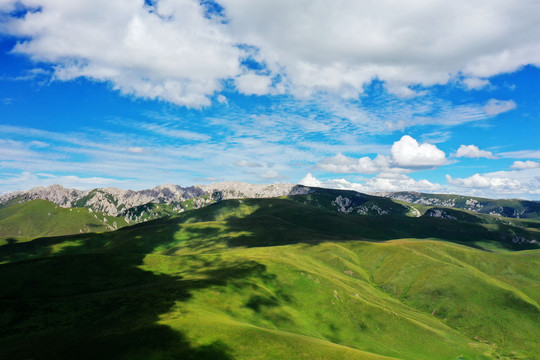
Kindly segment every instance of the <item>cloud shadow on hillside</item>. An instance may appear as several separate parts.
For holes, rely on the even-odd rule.
[[[537,243],[514,243],[515,235],[527,239],[535,239],[534,235],[522,229],[502,224],[494,225],[490,229],[478,222],[469,222],[430,217],[412,217],[387,215],[379,216],[341,214],[327,210],[305,205],[282,199],[263,200],[253,199],[243,201],[250,204],[256,209],[249,215],[227,218],[224,233],[241,234],[227,239],[227,245],[233,247],[249,247],[272,246],[300,243],[315,244],[328,241],[351,240],[384,241],[404,238],[435,239],[457,243],[483,250],[481,242],[494,243],[498,246],[510,250],[534,249],[539,247]]]
[[[174,241],[174,235],[180,225],[163,219],[143,225],[127,228],[117,232],[70,237],[45,238],[23,243],[11,241],[0,249],[0,281],[3,285],[0,291],[0,359],[116,359],[120,358],[199,359],[233,359],[227,344],[218,342],[197,346],[191,344],[184,334],[158,322],[161,316],[190,298],[192,291],[241,279],[266,272],[266,267],[254,261],[226,261],[216,258],[206,268],[199,271],[195,280],[144,271],[140,267],[146,255],[159,246],[166,246]],[[52,256],[51,249],[68,241],[73,244],[63,247]]]

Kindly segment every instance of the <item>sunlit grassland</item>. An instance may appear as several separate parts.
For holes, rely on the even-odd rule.
[[[64,208],[45,200],[34,200],[23,203],[15,204],[8,207],[0,208],[0,238],[4,238],[9,237],[21,240],[26,240],[38,237],[67,235],[72,234],[108,231],[123,227],[127,224],[123,218],[108,216],[101,213],[95,213],[86,208]]]
[[[108,233],[37,239],[26,243],[11,243],[0,246],[0,274],[2,311],[0,318],[0,357],[9,358],[274,359],[535,359],[540,353],[539,337],[540,309],[540,250],[515,251],[516,244],[500,242],[500,231],[509,230],[476,223],[456,222],[430,218],[345,216],[284,199],[227,201],[171,218],[158,220]],[[486,244],[492,245],[492,252],[480,247]]]

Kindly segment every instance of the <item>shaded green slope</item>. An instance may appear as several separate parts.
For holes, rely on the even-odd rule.
[[[388,240],[407,234],[422,238],[435,238],[475,245],[479,240],[455,227],[456,222],[437,218],[378,217],[342,215],[283,199],[227,201],[168,219],[161,219],[107,233],[48,238],[0,246],[0,302],[3,308],[0,318],[0,358],[253,359],[528,359],[538,356],[540,284],[540,250],[498,253],[442,241],[407,239],[378,242],[372,240]],[[500,241],[498,232],[483,225],[457,222],[486,241]]]
[[[33,200],[19,204],[14,204],[4,208],[0,209],[0,238],[21,238],[25,239],[38,237],[63,235],[81,233],[107,231],[114,230],[126,225],[124,219],[105,215],[100,213],[94,213],[85,208],[63,208],[51,202],[43,200]]]
[[[512,218],[519,218],[540,219],[540,202],[516,199],[491,199],[467,196],[448,194],[432,194],[412,192],[396,192],[390,194],[389,197],[417,204],[451,207],[473,211],[481,213],[495,215]]]
[[[291,200],[312,206],[336,212],[350,214],[375,215],[406,215],[409,209],[406,205],[399,204],[391,199],[383,197],[369,195],[353,191],[317,188],[312,188],[310,194],[300,195],[295,195],[287,197]]]

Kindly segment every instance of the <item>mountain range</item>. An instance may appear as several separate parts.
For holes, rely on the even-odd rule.
[[[247,359],[394,359],[527,360],[539,358],[540,275],[540,214],[537,202],[521,200],[495,200],[455,195],[404,192],[372,195],[346,190],[316,188],[290,184],[262,185],[228,182],[184,188],[170,183],[149,190],[135,191],[107,188],[81,191],[54,185],[0,196],[0,358],[5,359]]]
[[[0,207],[37,199],[47,200],[65,208],[74,207],[85,207],[110,216],[122,216],[141,206],[151,204],[162,204],[170,206],[172,211],[181,212],[187,209],[199,208],[217,201],[242,198],[268,198],[291,195],[304,195],[317,191],[318,188],[289,184],[258,185],[239,182],[222,182],[209,185],[199,185],[184,187],[172,184],[163,184],[150,189],[137,191],[114,188],[98,188],[84,191],[66,188],[57,184],[46,187],[36,187],[26,191],[13,192],[0,195]],[[413,192],[388,192],[371,195],[373,199],[385,197],[399,201],[414,213],[418,205],[456,208],[479,213],[512,218],[540,218],[540,202],[514,199],[491,199],[449,194],[432,194]],[[353,198],[360,196],[365,198],[371,196],[352,191],[342,190],[335,190],[333,204],[338,211],[347,213],[354,211],[361,213],[376,212],[376,208],[355,208]]]

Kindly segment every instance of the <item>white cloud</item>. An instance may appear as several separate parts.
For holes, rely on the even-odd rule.
[[[249,73],[251,74],[245,74],[240,76],[235,79],[235,83],[238,90],[242,93],[248,95],[262,95],[269,94],[272,81],[268,76],[263,76]]]
[[[540,3],[535,0],[522,0],[516,3],[504,0],[483,1],[475,0],[397,2],[392,0],[381,0],[376,3],[351,0],[332,2],[317,0],[288,1],[282,0],[221,0],[225,14],[225,20],[218,15],[205,16],[204,2],[193,0],[161,0],[148,7],[143,1],[71,0],[0,0],[0,9],[11,9],[17,2],[32,8],[41,7],[41,11],[29,13],[23,18],[4,21],[2,31],[26,39],[16,46],[15,51],[54,66],[56,80],[67,80],[82,77],[110,83],[123,93],[145,98],[157,98],[181,105],[196,107],[209,105],[214,94],[221,91],[225,80],[234,80],[240,92],[260,95],[275,91],[269,80],[277,75],[283,80],[280,88],[303,98],[317,92],[334,93],[349,99],[356,98],[374,78],[384,81],[389,92],[404,97],[414,97],[424,92],[415,90],[414,86],[427,87],[437,84],[445,84],[457,77],[462,77],[469,88],[483,87],[491,76],[516,70],[526,64],[540,65],[537,25],[540,21]],[[252,54],[239,45],[247,45],[257,49],[256,60],[265,66],[265,76],[246,74],[240,60]],[[488,115],[495,115],[515,107],[514,102],[499,102],[486,105]]]
[[[346,156],[340,153],[332,157],[325,158],[317,162],[315,169],[336,173],[349,173],[370,174],[384,172],[391,173],[400,173],[441,166],[447,163],[446,154],[434,145],[426,143],[420,144],[412,137],[405,135],[398,141],[394,142],[391,151],[391,156],[378,155],[373,159],[367,157],[363,157],[358,159]]]
[[[391,84],[386,84],[386,88],[389,93],[394,95],[398,97],[399,98],[405,98],[403,99],[419,96],[425,95],[426,93],[425,91],[421,91],[419,92],[412,89],[408,86],[407,85],[390,83]]]
[[[507,171],[501,171],[482,174],[475,174],[469,177],[463,178],[454,178],[446,174],[447,182],[457,188],[453,191],[462,193],[468,190],[471,194],[497,198],[512,196],[519,196],[525,198],[539,197],[540,193],[540,167],[534,168],[525,168],[517,170]]]
[[[471,188],[488,188],[491,190],[496,190],[503,191],[507,193],[518,192],[523,190],[523,186],[520,181],[514,179],[491,176],[482,175],[478,173],[466,178],[454,178],[449,175],[446,175],[446,178],[449,183],[458,187]]]
[[[463,82],[469,90],[479,90],[486,87],[490,85],[490,81],[489,80],[474,77],[470,78],[467,78],[463,80]]]
[[[540,159],[540,150],[519,150],[521,151],[516,151],[504,152],[500,154],[502,157],[509,158],[529,158]]]
[[[460,74],[468,78],[486,78],[499,73],[513,71],[523,64],[540,64],[540,58],[536,30],[536,25],[540,20],[540,5],[533,0],[510,3],[500,0],[486,2],[465,0],[428,2],[424,1],[402,2],[387,0],[372,2],[345,0],[331,3],[323,0],[279,1],[221,0],[231,20],[232,32],[244,42],[260,47],[261,56],[275,72],[285,70],[293,92],[303,95],[319,90],[340,93],[347,98],[362,92],[362,86],[374,78],[387,82],[391,88],[399,87],[405,90],[407,85],[420,84],[427,86],[446,83],[453,75]]]
[[[222,88],[221,80],[234,77],[240,72],[239,59],[242,53],[236,45],[237,41],[228,35],[224,23],[206,18],[199,2],[190,0],[159,0],[151,7],[145,6],[143,1],[123,1],[47,0],[21,0],[22,4],[32,7],[41,6],[41,11],[27,14],[24,19],[14,19],[5,26],[10,34],[32,38],[15,46],[15,52],[25,54],[36,60],[55,64],[55,79],[68,80],[81,77],[112,83],[114,87],[123,93],[145,98],[157,98],[181,105],[197,107],[210,104],[209,96]]]
[[[121,180],[112,178],[94,177],[81,177],[74,175],[69,175],[59,176],[47,173],[33,173],[29,171],[24,171],[19,174],[14,174],[8,177],[0,177],[0,194],[15,191],[22,191],[39,186],[48,186],[54,184],[59,184],[68,188],[74,188],[84,190],[100,187],[127,186],[134,184],[128,180]]]
[[[441,190],[441,185],[429,181],[425,179],[415,180],[408,176],[403,174],[380,174],[366,182],[366,186],[371,189],[371,192],[382,191],[426,191],[431,192]]]
[[[218,95],[216,99],[217,99],[218,103],[226,105],[228,105],[228,101],[226,97],[224,95],[220,94],[221,95]]]
[[[439,149],[434,145],[426,143],[420,144],[413,138],[411,136],[405,135],[398,141],[394,143],[391,149],[392,158],[396,166],[407,168],[419,168],[434,167],[444,165],[447,161],[445,153]]]
[[[390,161],[388,157],[383,155],[378,155],[374,160],[368,157],[364,157],[357,159],[345,156],[339,152],[336,156],[320,160],[316,165],[316,168],[322,170],[335,173],[354,173],[369,174],[376,173],[389,168],[390,166]]]
[[[208,135],[187,130],[179,129],[176,128],[167,124],[143,123],[140,123],[136,125],[138,125],[143,129],[162,135],[173,138],[177,138],[195,141],[206,141],[210,139]]]
[[[497,157],[493,155],[493,153],[489,151],[484,150],[480,150],[477,146],[473,145],[460,145],[460,147],[457,151],[455,155],[457,157],[477,158],[481,158],[496,159]]]
[[[0,11],[10,12],[11,11],[15,8],[16,2],[15,2],[11,0],[0,0]]]
[[[502,113],[515,109],[517,105],[516,104],[513,100],[506,101],[500,100],[492,99],[488,101],[488,103],[484,106],[484,110],[488,116],[495,116],[501,113]]]
[[[233,164],[239,167],[252,167],[250,168],[262,167],[262,165],[260,163],[252,162],[245,160],[241,160],[237,161]]]
[[[318,180],[310,172],[298,183],[302,185],[317,187],[351,190],[366,193],[401,191],[427,191],[431,192],[441,190],[442,186],[424,179],[419,180],[415,180],[408,176],[403,174],[391,173],[382,173],[362,183],[358,183],[350,182],[345,179],[334,179],[323,181]]]
[[[538,162],[528,160],[526,161],[515,161],[511,166],[512,169],[521,170],[527,169],[531,169],[540,168],[540,163]]]
[[[140,154],[145,152],[145,149],[141,147],[128,147],[127,151],[131,153]]]
[[[270,179],[276,180],[277,179],[283,179],[284,177],[274,170],[268,170],[268,171],[264,173],[259,175],[259,178],[267,180]]]
[[[420,138],[423,142],[432,143],[430,144],[441,143],[445,142],[448,140],[452,137],[452,133],[449,131],[434,131],[430,133],[424,133]]]
[[[322,186],[322,182],[317,179],[310,173],[307,174],[307,175],[298,182],[298,184],[306,186],[315,187],[320,187]]]

